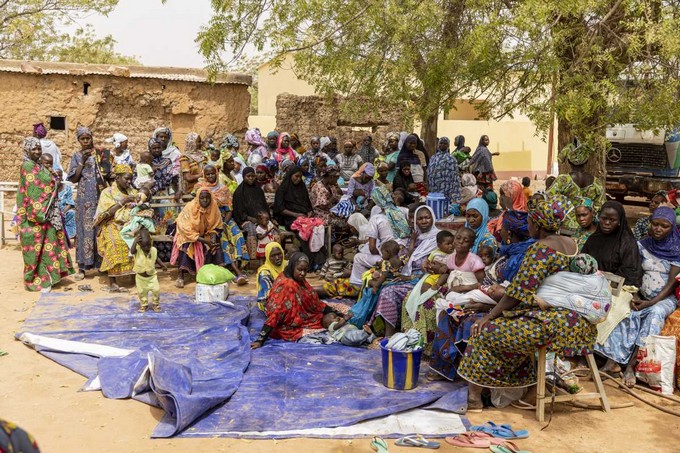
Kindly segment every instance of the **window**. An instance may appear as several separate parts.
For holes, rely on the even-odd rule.
[[[66,130],[66,118],[62,116],[50,116],[50,129],[53,130]]]
[[[89,93],[89,89],[91,85],[89,83],[85,82],[83,85],[83,93],[86,97]]]

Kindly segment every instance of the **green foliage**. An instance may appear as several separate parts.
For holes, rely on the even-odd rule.
[[[400,102],[405,112],[421,120],[428,145],[433,146],[438,111],[457,98],[480,99],[483,112],[498,120],[519,110],[529,115],[544,136],[558,117],[561,144],[576,136],[602,151],[607,147],[603,129],[613,123],[635,123],[641,128],[661,128],[680,124],[680,0],[382,0],[212,0],[213,18],[196,39],[213,72],[229,69],[222,57],[229,52],[237,59],[245,53],[269,52],[279,63],[287,52],[293,52],[299,75],[324,95],[341,94],[362,97],[358,107],[369,108],[385,99]]]
[[[118,0],[2,0],[0,4],[0,58],[13,59],[70,61],[88,63],[139,64],[135,59],[117,54],[113,49],[115,42],[111,36],[100,39],[96,38],[92,27],[80,28],[73,34],[63,32],[64,28],[71,24],[76,19],[90,13],[109,14],[117,4]]]

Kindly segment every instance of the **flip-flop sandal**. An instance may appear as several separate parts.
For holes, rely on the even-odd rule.
[[[243,286],[248,284],[248,281],[246,277],[240,276],[235,281],[238,287],[239,286]]]
[[[395,445],[399,446],[408,447],[415,447],[431,449],[436,449],[440,448],[440,443],[432,441],[429,441],[421,435],[416,434],[416,435],[405,436],[395,441]]]
[[[522,430],[514,431],[509,424],[497,425],[489,420],[486,424],[478,426],[472,426],[471,431],[483,432],[498,438],[507,439],[519,439],[528,438],[529,434],[527,430]]]
[[[448,444],[455,446],[467,448],[488,448],[492,445],[499,444],[505,441],[504,439],[499,439],[495,438],[489,434],[480,432],[465,432],[453,437],[446,437],[445,440]]]
[[[85,279],[85,274],[81,272],[74,274],[72,278],[73,278],[74,281],[81,281]]]
[[[388,446],[385,440],[379,437],[373,437],[373,438],[370,445],[372,449],[378,453],[388,453]]]
[[[490,446],[490,450],[495,453],[531,453],[530,451],[524,450],[520,450],[518,446],[510,441],[506,441],[498,445],[494,445]]]
[[[81,285],[77,286],[77,289],[82,292],[92,292],[93,290],[91,286],[92,285],[87,284],[85,285]]]

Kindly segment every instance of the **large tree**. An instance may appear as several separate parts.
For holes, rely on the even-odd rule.
[[[238,59],[245,51],[270,52],[278,62],[288,53],[293,54],[298,75],[313,85],[320,94],[331,95],[339,93],[371,101],[358,103],[357,107],[369,108],[385,99],[402,104],[408,113],[421,121],[424,141],[432,151],[437,134],[437,119],[439,111],[450,106],[454,99],[467,95],[470,80],[460,65],[473,44],[467,39],[475,22],[465,0],[387,0],[380,2],[372,0],[301,0],[297,1],[273,0],[212,0],[214,14],[210,22],[199,34],[200,49],[209,62],[208,68],[214,71],[226,70],[231,62],[222,60],[227,51]]]
[[[619,123],[634,123],[641,129],[671,129],[680,124],[680,2],[675,0],[538,0],[506,1],[482,0],[490,13],[487,20],[478,24],[475,34],[492,38],[483,46],[474,48],[470,57],[481,64],[471,68],[487,100],[485,107],[499,117],[518,108],[527,112],[542,131],[548,131],[556,117],[558,121],[558,144],[559,150],[575,137],[592,146],[597,158],[591,160],[591,169],[600,177],[604,176],[605,153],[608,146],[605,136],[606,126]]]
[[[75,21],[89,13],[109,14],[117,4],[119,0],[0,0],[0,58],[13,59],[70,61],[88,63],[138,64],[136,59],[118,54],[114,49],[115,40],[110,36],[97,38],[92,27],[76,28],[74,33],[66,31],[74,28]]]

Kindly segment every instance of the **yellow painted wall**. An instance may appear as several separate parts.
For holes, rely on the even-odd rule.
[[[269,132],[276,129],[276,117],[269,115],[252,115],[248,117],[249,128],[259,128],[264,137]]]
[[[285,59],[279,68],[274,68],[268,62],[258,68],[258,116],[276,116],[276,101],[279,94],[286,93],[303,96],[315,95],[314,87],[297,77],[293,69],[294,65],[293,58],[289,55]]]

